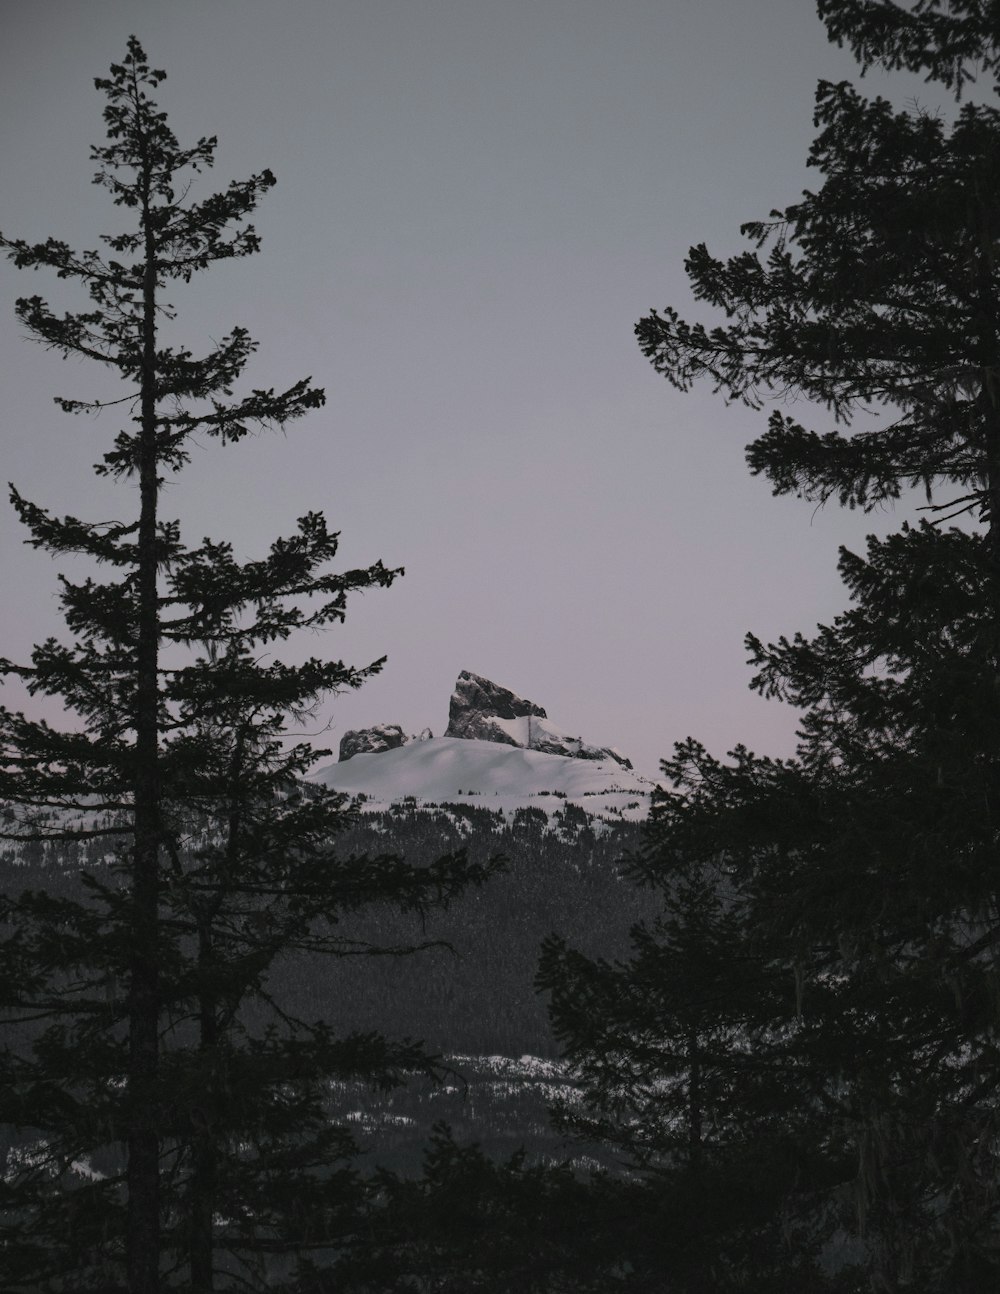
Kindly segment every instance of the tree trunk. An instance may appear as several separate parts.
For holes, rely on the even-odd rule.
[[[145,262],[139,455],[140,513],[137,572],[138,586],[137,667],[135,703],[134,845],[132,887],[133,916],[129,1014],[129,1084],[127,1269],[130,1294],[159,1294],[159,1107],[157,1087],[159,1062],[159,970],[158,965],[160,806],[158,755],[158,701],[157,492],[155,313],[156,247],[150,216],[147,169],[143,216],[145,231]]]
[[[194,1130],[193,1161],[189,1208],[190,1230],[190,1279],[192,1294],[211,1294],[214,1288],[214,1255],[213,1219],[216,1190],[217,1158],[215,1121],[218,1079],[216,1050],[218,1039],[217,996],[211,983],[214,963],[210,917],[199,922],[198,968],[203,981],[199,999],[199,1052],[209,1077],[206,1088],[204,1109],[194,1112]]]
[[[191,1287],[193,1294],[211,1294],[214,1288],[214,1243],[213,1220],[217,1203],[219,1153],[217,1119],[225,1094],[218,1050],[220,1032],[219,1015],[219,995],[216,985],[217,963],[212,931],[221,906],[224,887],[198,911],[199,1031],[199,1050],[207,1078],[204,1110],[195,1113],[192,1175],[189,1199],[190,1248],[189,1253]],[[229,773],[229,802],[227,818],[226,879],[236,876],[244,792],[241,784],[247,731],[241,727],[236,733]]]
[[[688,1030],[688,1061],[689,1065],[688,1114],[689,1166],[693,1173],[697,1173],[701,1168],[702,1146],[702,1116],[701,1061],[699,1041],[697,1029],[693,1024]]]

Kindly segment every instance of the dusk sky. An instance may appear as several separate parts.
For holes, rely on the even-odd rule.
[[[178,337],[197,353],[239,323],[260,341],[248,381],[278,388],[308,374],[327,390],[327,407],[288,428],[226,449],[209,442],[165,495],[164,514],[182,518],[189,538],[231,538],[240,557],[257,556],[304,511],[322,509],[342,536],[345,566],[382,559],[407,571],[395,587],[354,600],[345,628],[297,643],[287,656],[324,653],[358,664],[387,654],[382,676],[324,709],[333,748],[345,729],[382,721],[442,733],[457,671],[479,672],[545,706],[553,722],[593,743],[617,745],[646,773],[688,733],[720,755],[740,740],[759,752],[790,753],[796,715],[749,693],[742,635],[810,631],[845,605],[835,566],[838,545],[898,526],[905,511],[865,518],[772,495],[744,466],[744,446],[767,421],[702,389],[683,396],[650,369],[633,338],[634,323],[654,306],[695,314],[682,265],[688,247],[703,241],[719,256],[743,250],[738,225],[794,200],[811,181],[805,166],[816,80],[858,78],[851,58],[828,45],[811,0],[163,0],[1,0],[0,80],[1,228],[7,236],[56,237],[86,249],[123,218],[91,180],[90,144],[103,142],[102,97],[93,87],[135,33],[167,78],[158,97],[182,143],[218,134],[217,164],[199,194],[269,166],[279,179],[253,220],[264,239],[260,256],[218,267],[175,295]],[[90,472],[118,429],[113,411],[92,422],[60,414],[52,396],[117,392],[75,361],[64,362],[24,339],[12,313],[15,296],[40,294],[69,310],[88,301],[49,275],[0,270],[3,475],[35,502],[97,521],[134,515],[135,490],[101,483]],[[25,659],[32,642],[58,631],[56,562],[28,548],[6,502],[0,514],[1,655]],[[931,88],[900,76],[864,84],[904,101],[934,102]]]

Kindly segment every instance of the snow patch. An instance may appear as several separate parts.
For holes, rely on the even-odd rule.
[[[590,815],[638,822],[647,816],[655,783],[611,760],[576,759],[487,741],[442,737],[413,742],[385,752],[357,754],[348,761],[327,766],[315,774],[313,780],[346,794],[366,796],[365,809],[379,810],[408,799],[421,803],[461,803],[471,794],[479,807],[509,813],[532,805],[553,814],[570,802]],[[503,720],[505,727],[528,723],[525,719]]]

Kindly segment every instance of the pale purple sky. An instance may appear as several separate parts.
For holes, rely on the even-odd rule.
[[[382,721],[442,732],[457,671],[480,672],[545,706],[559,727],[620,747],[645,772],[689,733],[720,754],[739,741],[778,754],[791,750],[795,715],[748,693],[742,639],[747,628],[769,638],[830,619],[845,603],[835,572],[836,546],[897,525],[902,514],[863,518],[771,495],[744,467],[743,448],[767,417],[725,405],[706,388],[683,397],[653,373],[634,343],[633,323],[655,305],[693,313],[682,264],[688,246],[704,240],[719,255],[742,250],[738,225],[794,200],[804,186],[815,81],[855,77],[851,58],[829,46],[810,0],[107,0],[0,0],[0,151],[4,175],[0,230],[90,248],[120,217],[90,180],[89,144],[103,141],[102,96],[92,88],[134,32],[168,77],[158,96],[182,142],[213,132],[220,140],[213,187],[268,166],[279,179],[254,220],[265,241],[261,256],[217,268],[177,295],[180,335],[195,352],[239,322],[261,342],[250,382],[276,387],[308,374],[327,389],[327,406],[287,432],[223,450],[210,443],[171,489],[164,510],[190,524],[189,537],[231,538],[241,556],[255,556],[303,512],[321,508],[342,534],[345,565],[383,559],[408,571],[396,587],[354,600],[346,627],[297,645],[295,654],[323,652],[357,663],[388,654],[382,677],[326,709],[333,747],[344,729]],[[0,267],[3,474],[36,502],[93,519],[132,516],[134,493],[97,482],[88,472],[117,429],[112,414],[90,423],[60,414],[51,397],[95,390],[92,374],[21,339],[12,312],[14,296],[38,293],[75,308],[55,280]],[[55,562],[24,547],[8,505],[0,510],[0,592],[5,610],[1,654],[22,659],[33,641],[57,630]],[[892,79],[893,98],[930,97],[917,81]]]

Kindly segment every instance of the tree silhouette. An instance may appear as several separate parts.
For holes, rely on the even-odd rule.
[[[768,477],[776,493],[873,510],[920,489],[929,519],[839,559],[852,606],[813,636],[747,641],[756,689],[803,711],[797,753],[787,761],[757,757],[741,746],[719,761],[690,739],[663,766],[673,786],[659,798],[650,825],[641,870],[664,894],[661,925],[638,931],[632,959],[606,968],[552,947],[542,973],[571,1056],[588,1079],[591,1104],[663,1199],[675,1199],[692,1162],[679,1101],[693,1105],[694,1065],[675,1045],[696,1010],[701,1036],[736,1025],[750,1053],[744,1074],[735,1057],[724,1071],[722,1104],[739,1123],[739,1136],[701,1122],[702,1162],[713,1159],[729,1182],[748,1178],[747,1152],[786,1165],[763,1176],[769,1187],[721,1217],[685,1288],[747,1288],[764,1264],[744,1246],[748,1223],[760,1239],[790,1224],[790,1247],[771,1246],[769,1288],[803,1288],[793,1266],[820,1243],[806,1288],[983,1289],[997,1283],[997,959],[1000,952],[997,823],[1000,802],[1000,286],[998,281],[1000,114],[993,104],[965,103],[952,120],[865,97],[847,83],[819,85],[810,162],[819,180],[798,202],[742,226],[751,248],[724,261],[695,246],[686,265],[696,297],[725,316],[717,326],[687,323],[676,310],[653,311],[635,329],[645,355],[680,390],[705,377],[725,396],[759,408],[768,397],[799,398],[830,425],[817,431],[779,409],[747,452],[750,470]],[[997,68],[996,5],[970,0],[907,5],[826,0],[819,6],[833,38],[848,41],[864,62],[922,70],[959,91],[974,65]],[[613,1071],[645,1062],[641,1102],[629,1112]],[[716,877],[706,899],[692,911],[690,880]],[[659,1159],[645,1164],[651,1128]],[[747,998],[741,969],[757,990]]]
[[[268,170],[196,201],[192,183],[214,162],[215,138],[181,146],[152,96],[164,80],[132,37],[124,61],[101,80],[108,143],[93,149],[97,182],[133,220],[127,232],[102,237],[101,250],[77,252],[61,241],[0,240],[17,267],[49,270],[88,289],[90,308],[59,315],[37,295],[17,301],[17,313],[30,335],[61,354],[95,361],[125,388],[100,401],[57,400],[69,414],[124,408],[130,417],[95,470],[117,481],[138,480],[139,514],[132,522],[97,523],[53,515],[12,490],[12,501],[35,547],[110,570],[109,578],[60,579],[69,643],[42,642],[26,665],[1,662],[33,695],[57,698],[78,723],[65,728],[1,710],[3,836],[22,845],[105,840],[114,865],[82,872],[69,889],[54,867],[51,884],[3,898],[2,997],[8,1022],[20,1026],[2,1061],[3,1120],[18,1133],[0,1193],[3,1209],[4,1289],[99,1289],[151,1294],[163,1285],[205,1292],[218,1282],[295,1289],[295,1262],[335,1246],[357,1209],[351,1138],[324,1117],[329,1081],[347,1075],[390,1085],[412,1070],[437,1068],[418,1044],[360,1034],[338,1039],[318,1020],[293,1020],[268,991],[268,972],[281,958],[386,951],[350,939],[340,920],[373,901],[420,911],[490,872],[453,856],[416,869],[395,858],[338,856],[334,836],[352,817],[344,796],[301,784],[318,751],[289,735],[324,695],[359,686],[380,668],[312,658],[293,666],[267,654],[297,631],[342,622],[349,593],[389,585],[400,573],[381,564],[336,573],[337,538],[319,513],[308,513],[260,559],[240,560],[226,542],[183,543],[180,524],[160,515],[163,487],[188,462],[194,437],[236,443],[257,427],[282,426],[323,404],[323,393],[305,378],[285,390],[247,389],[241,377],[256,345],[241,326],[203,355],[160,339],[175,312],[165,293],[221,261],[256,253],[260,242],[247,218],[275,181]]]

